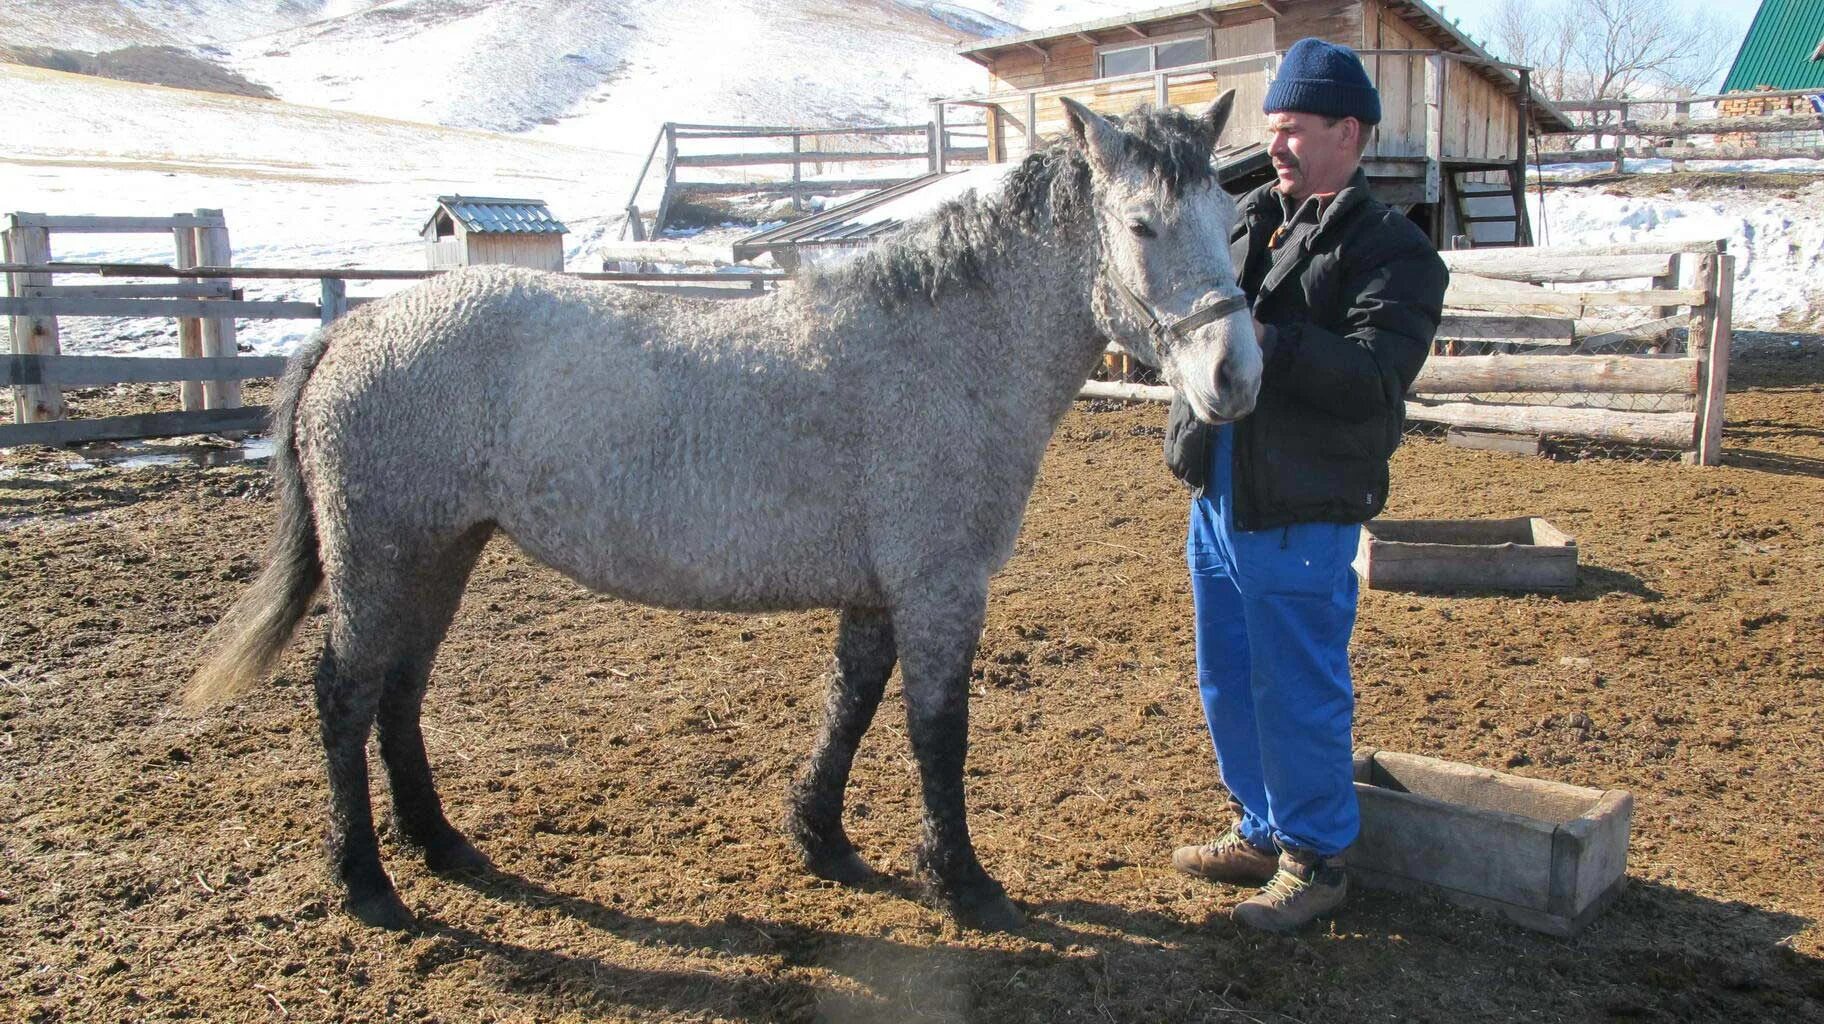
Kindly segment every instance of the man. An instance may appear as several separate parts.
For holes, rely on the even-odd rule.
[[[1237,821],[1211,845],[1181,847],[1172,858],[1177,869],[1210,880],[1261,889],[1232,912],[1244,924],[1277,932],[1295,928],[1336,907],[1347,893],[1341,855],[1357,836],[1359,822],[1351,775],[1353,695],[1347,654],[1358,591],[1351,567],[1362,522],[1381,512],[1388,494],[1388,461],[1404,429],[1403,396],[1423,365],[1440,320],[1448,273],[1429,241],[1411,221],[1370,197],[1359,159],[1381,111],[1377,93],[1353,50],[1308,37],[1292,45],[1264,102],[1276,181],[1245,196],[1231,248],[1242,286],[1251,300],[1263,355],[1262,387],[1254,413],[1230,425],[1200,424],[1180,399],[1173,408],[1166,441],[1167,465],[1194,490],[1186,555],[1193,583],[1199,689],[1220,770]]]

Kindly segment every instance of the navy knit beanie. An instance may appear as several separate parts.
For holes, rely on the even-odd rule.
[[[1263,104],[1263,113],[1290,112],[1315,114],[1331,117],[1354,117],[1368,126],[1378,124],[1382,116],[1378,94],[1355,52],[1347,47],[1308,37],[1297,41],[1290,47],[1281,63]]]

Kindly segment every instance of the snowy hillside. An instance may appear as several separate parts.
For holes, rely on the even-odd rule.
[[[347,0],[10,0],[0,7],[0,43],[94,51],[137,45],[169,45],[186,46],[242,39],[342,15],[371,4]]]

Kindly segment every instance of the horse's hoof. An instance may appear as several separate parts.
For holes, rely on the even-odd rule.
[[[416,920],[394,891],[389,890],[358,896],[352,894],[345,898],[344,907],[349,914],[367,925],[393,931],[402,931],[415,928]]]
[[[426,866],[432,871],[439,874],[485,875],[494,869],[491,860],[464,838],[458,836],[452,841],[425,848],[424,855]]]
[[[1026,916],[1005,894],[996,883],[990,891],[970,894],[953,898],[949,901],[952,915],[959,925],[967,929],[988,932],[1012,932],[1023,928],[1027,922]]]
[[[817,877],[847,886],[859,886],[875,880],[877,873],[852,848],[839,853],[817,857],[806,856],[806,868]]]

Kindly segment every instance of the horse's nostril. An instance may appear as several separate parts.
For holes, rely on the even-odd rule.
[[[1226,361],[1218,367],[1217,378],[1218,393],[1226,396],[1235,390],[1235,381],[1229,365]]]

